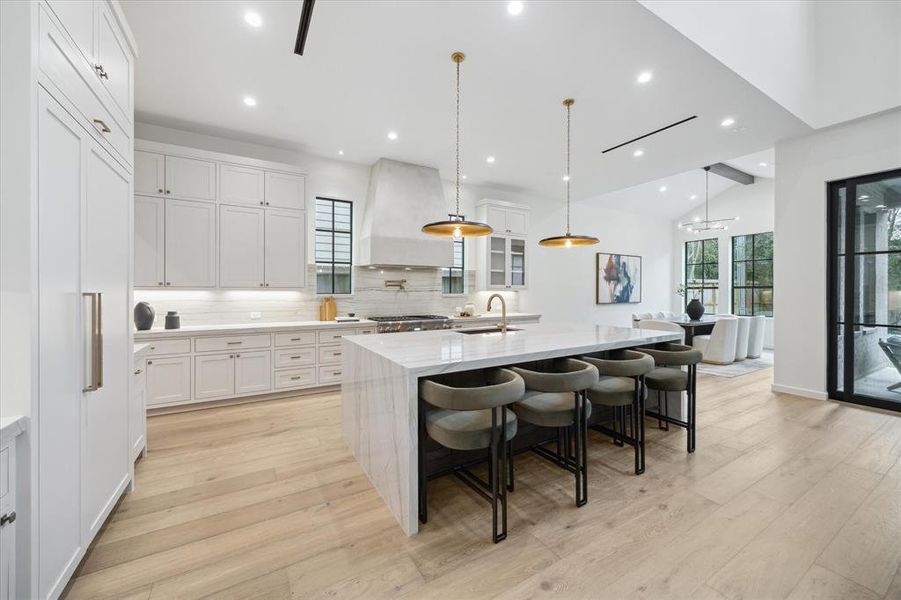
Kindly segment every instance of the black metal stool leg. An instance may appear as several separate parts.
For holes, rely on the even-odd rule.
[[[427,502],[427,483],[425,465],[425,453],[424,448],[426,435],[425,434],[425,422],[424,407],[420,401],[418,408],[418,479],[419,501],[419,519],[421,523],[426,524],[428,519]]]
[[[644,409],[645,387],[643,377],[639,377],[639,384],[638,407],[638,443],[640,459],[640,469],[637,474],[645,473],[645,428]]]
[[[500,438],[497,447],[500,454],[500,462],[497,466],[494,472],[495,476],[493,483],[494,488],[497,492],[501,507],[501,528],[500,532],[495,534],[493,542],[498,543],[507,537],[507,504],[505,479],[507,474],[508,444],[506,437],[506,407],[501,405],[500,412]]]
[[[507,445],[508,475],[507,489],[509,492],[513,492],[515,487],[515,480],[514,457],[512,446],[512,441],[508,441]]]
[[[688,452],[691,453],[695,451],[696,441],[696,365],[689,365],[688,403]]]

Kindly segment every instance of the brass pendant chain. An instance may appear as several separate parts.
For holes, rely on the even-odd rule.
[[[456,162],[456,215],[460,215],[460,97],[461,93],[460,76],[460,65],[464,57],[460,52],[459,57],[455,53],[454,58],[456,65],[456,142],[455,146]]]
[[[568,99],[563,101],[566,108],[566,167],[565,172],[566,182],[566,236],[571,235],[570,202],[570,164],[571,146],[570,142],[571,130],[571,107],[574,102],[572,99]]]

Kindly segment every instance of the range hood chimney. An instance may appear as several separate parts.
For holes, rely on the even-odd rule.
[[[421,232],[422,224],[441,219],[448,212],[449,206],[445,199],[441,180],[437,169],[381,158],[371,168],[369,186],[359,240],[359,264],[366,266],[429,268],[448,267],[452,262],[453,245],[450,239],[432,236]]]

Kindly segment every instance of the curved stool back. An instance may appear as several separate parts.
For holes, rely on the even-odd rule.
[[[635,453],[635,475],[643,473],[645,469],[643,403],[645,398],[644,375],[655,368],[654,359],[649,355],[630,350],[611,351],[606,358],[583,357],[583,359],[596,367],[601,377],[596,385],[588,390],[589,400],[594,404],[610,407],[613,413],[613,429],[609,429],[599,422],[592,428],[613,438],[615,443],[620,446],[627,444],[633,446]],[[628,407],[629,436],[626,435],[626,411]]]
[[[670,321],[653,319],[648,319],[639,322],[636,327],[640,329],[658,330],[667,331],[672,331],[680,333],[682,342],[684,341],[685,335],[685,330],[679,325]]]
[[[509,439],[516,434],[516,415],[507,413],[506,407],[523,397],[525,385],[521,377],[509,369],[492,369],[484,371],[484,385],[453,386],[439,381],[424,379],[419,382],[419,494],[419,519],[426,524],[428,517],[424,443],[426,434],[443,446],[459,450],[489,449],[488,478],[490,482],[485,482],[465,468],[456,468],[453,474],[492,505],[492,539],[496,544],[507,537],[507,522],[506,485],[504,478],[508,468]]]
[[[587,421],[592,408],[587,399],[586,391],[598,381],[598,372],[595,366],[584,361],[570,358],[563,358],[540,364],[537,368],[512,367],[512,369],[524,379],[527,390],[522,400],[511,407],[519,419],[540,426],[557,428],[557,453],[552,452],[541,445],[531,447],[536,454],[575,474],[575,496],[576,506],[583,506],[587,501]],[[571,393],[574,403],[569,408],[567,397]],[[575,440],[574,449],[570,441],[571,436]]]
[[[648,388],[657,391],[658,411],[645,410],[645,414],[658,420],[658,424],[663,423],[672,424],[685,428],[687,432],[687,447],[689,453],[694,452],[696,444],[696,394],[697,364],[703,360],[704,356],[700,350],[683,344],[665,343],[653,348],[642,348],[641,351],[654,358],[656,367],[645,378]],[[686,392],[687,400],[687,413],[685,421],[668,415],[668,404],[666,400],[666,392],[682,392]],[[664,392],[663,412],[661,414],[660,392]],[[687,372],[683,371],[681,367],[687,367]]]

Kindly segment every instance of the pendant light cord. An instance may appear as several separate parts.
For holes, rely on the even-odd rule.
[[[705,167],[705,221],[709,222],[709,167]]]
[[[571,102],[566,102],[566,169],[565,173],[566,177],[566,235],[569,236],[571,232],[570,221],[570,143],[571,121]]]
[[[460,215],[460,96],[461,92],[460,79],[460,65],[461,61],[456,61],[456,141],[455,145],[456,163],[456,214]]]

